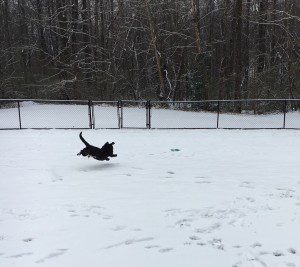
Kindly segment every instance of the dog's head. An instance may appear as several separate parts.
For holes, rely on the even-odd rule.
[[[107,142],[104,146],[107,154],[110,156],[113,154],[113,146],[115,143],[114,142],[110,143]]]

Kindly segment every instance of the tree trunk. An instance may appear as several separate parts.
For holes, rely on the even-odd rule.
[[[243,57],[244,75],[242,84],[242,88],[244,92],[247,92],[245,96],[245,98],[249,98],[248,85],[250,69],[250,42],[251,38],[250,33],[250,10],[252,2],[253,1],[249,1],[246,3],[245,14],[245,28],[244,33],[245,31],[244,46],[244,50]]]
[[[48,54],[44,32],[44,26],[43,18],[45,15],[43,12],[43,8],[41,0],[36,0],[37,14],[38,24],[37,28],[38,27],[39,44],[40,54],[39,52],[40,58],[41,63],[42,61],[42,69],[44,73],[45,71],[44,64],[44,60],[46,60]]]
[[[91,64],[92,58],[90,45],[91,45],[90,24],[89,12],[90,13],[89,7],[90,7],[88,0],[82,0],[82,14],[81,12],[82,20],[82,37],[83,41],[84,61],[84,66],[85,80],[87,81],[91,81],[92,77],[92,68]]]
[[[265,68],[266,58],[266,25],[264,24],[267,20],[267,10],[268,2],[265,0],[260,0],[259,5],[259,23],[258,28],[259,26],[258,33],[258,54],[259,52],[258,58],[258,62],[257,69],[258,73],[262,73],[263,72]]]
[[[235,1],[234,14],[234,19],[235,23],[234,28],[234,66],[235,80],[234,97],[235,99],[239,99],[241,98],[241,94],[242,68],[242,44],[241,40],[242,30],[242,0],[237,0]]]
[[[56,0],[56,4],[58,15],[59,36],[59,55],[60,53],[59,61],[60,61],[58,66],[62,71],[62,77],[66,78],[64,74],[66,74],[65,70],[67,67],[69,62],[68,61],[68,44],[67,27],[67,23],[66,4],[66,0]]]
[[[71,10],[72,20],[71,30],[72,28],[71,37],[71,41],[73,57],[74,55],[75,57],[78,51],[78,39],[77,35],[79,18],[79,5],[78,0],[72,0],[72,6]]]
[[[196,43],[197,54],[201,54],[202,51],[201,46],[200,29],[200,21],[199,4],[199,0],[192,0],[192,12],[194,28]]]
[[[157,36],[155,31],[154,24],[150,10],[149,4],[149,0],[144,0],[144,1],[146,12],[147,17],[150,28],[151,42],[155,54],[156,62],[156,66],[159,77],[160,92],[158,95],[159,99],[165,99],[165,91],[164,76],[162,71],[161,55],[158,50],[157,45]]]

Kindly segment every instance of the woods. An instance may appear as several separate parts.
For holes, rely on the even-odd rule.
[[[179,100],[236,99],[247,98],[300,98],[300,32],[299,3],[295,0],[209,0],[203,1],[193,0],[62,0],[0,0],[0,98],[92,99],[97,100],[138,99]]]

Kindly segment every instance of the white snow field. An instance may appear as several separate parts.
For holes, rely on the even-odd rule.
[[[300,266],[300,130],[258,130],[254,131],[232,130],[83,130],[83,136],[92,144],[100,146],[106,141],[114,141],[117,157],[108,162],[100,162],[93,159],[75,156],[84,146],[78,136],[80,130],[0,130],[0,267],[16,267],[44,266],[57,267],[184,267],[248,267],[252,266],[293,267]]]

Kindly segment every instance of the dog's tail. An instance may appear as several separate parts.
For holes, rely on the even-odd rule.
[[[82,136],[82,131],[79,135],[79,136],[81,140],[86,146],[90,146],[90,145]]]

